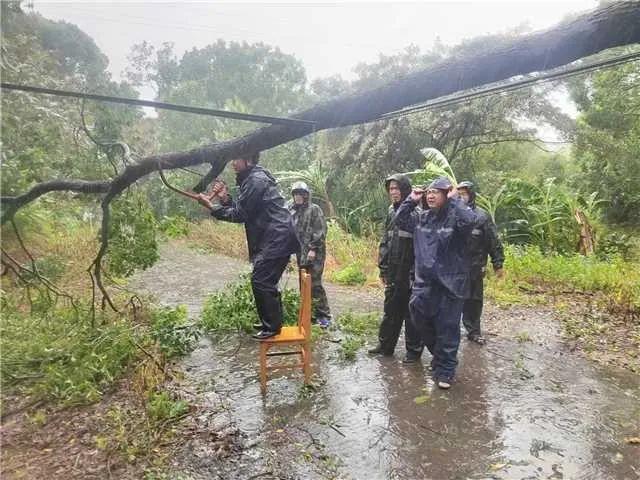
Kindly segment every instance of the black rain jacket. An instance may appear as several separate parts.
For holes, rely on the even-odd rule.
[[[299,245],[290,214],[285,206],[285,202],[278,190],[276,180],[266,169],[258,165],[236,175],[236,182],[239,187],[239,193],[235,201],[229,196],[226,202],[213,208],[211,215],[219,220],[245,224],[245,228],[250,260],[254,263],[259,259],[269,259],[287,256],[298,251]]]
[[[468,204],[469,208],[473,210],[477,217],[476,223],[472,229],[469,241],[469,246],[471,257],[471,268],[474,270],[486,268],[487,260],[487,256],[490,256],[494,270],[502,268],[504,263],[504,253],[502,244],[498,236],[497,228],[490,216],[485,210],[477,206],[475,202],[476,198],[475,192],[471,190]]]
[[[413,232],[400,228],[395,221],[396,213],[402,201],[389,206],[385,223],[385,229],[379,245],[378,265],[381,277],[387,285],[409,285],[413,268],[414,260]],[[389,181],[396,181],[399,185],[403,200],[411,193],[411,184],[407,175],[397,174],[387,178],[385,183],[388,189]]]

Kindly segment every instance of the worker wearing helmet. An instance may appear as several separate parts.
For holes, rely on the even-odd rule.
[[[469,181],[463,181],[457,186],[460,197],[476,214],[477,220],[468,240],[468,246],[471,256],[470,289],[469,297],[465,301],[462,320],[466,330],[468,340],[482,345],[486,342],[481,333],[480,320],[483,307],[483,280],[485,276],[488,256],[490,256],[494,271],[498,277],[502,277],[503,273],[504,254],[502,245],[498,237],[496,225],[488,213],[483,209],[476,206],[476,194],[473,183]]]
[[[329,327],[332,319],[326,293],[322,283],[322,278],[326,254],[326,239],[327,227],[323,212],[318,205],[311,203],[311,192],[306,182],[298,181],[292,185],[291,193],[293,197],[289,207],[300,243],[300,251],[298,255],[298,266],[309,268],[312,280],[312,303],[313,307],[312,320],[323,328]]]

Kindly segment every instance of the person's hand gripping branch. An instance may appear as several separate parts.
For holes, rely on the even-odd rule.
[[[225,203],[229,195],[226,183],[221,180],[215,179],[213,183],[210,193],[202,193],[198,194],[197,200],[201,205],[210,210],[214,209],[214,203]]]

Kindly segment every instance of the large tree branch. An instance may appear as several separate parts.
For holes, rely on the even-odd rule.
[[[110,187],[110,181],[60,180],[54,180],[37,184],[24,194],[16,196],[4,196],[0,197],[0,203],[4,210],[2,214],[2,224],[11,219],[19,209],[43,195],[50,192],[59,191],[68,191],[82,193],[93,194],[106,193]]]
[[[113,198],[141,178],[157,170],[158,163],[167,170],[207,163],[212,165],[211,170],[195,188],[201,192],[211,180],[220,173],[230,159],[252,152],[266,150],[306,135],[314,131],[374,121],[384,114],[412,105],[460,91],[503,80],[515,76],[557,67],[613,47],[640,42],[640,2],[630,1],[617,3],[593,11],[545,31],[523,36],[511,42],[498,45],[480,55],[468,54],[448,59],[427,69],[402,77],[375,89],[335,99],[294,115],[293,118],[315,121],[315,127],[304,125],[273,125],[262,128],[236,139],[206,146],[188,151],[147,157],[127,167],[109,183],[108,195]],[[22,201],[21,206],[29,202]]]

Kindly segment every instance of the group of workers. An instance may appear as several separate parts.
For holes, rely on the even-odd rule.
[[[413,188],[407,176],[398,173],[384,180],[390,203],[379,249],[380,278],[385,287],[384,311],[379,330],[378,345],[368,353],[387,356],[393,355],[403,324],[405,328],[406,353],[403,364],[418,363],[425,345],[432,356],[430,366],[434,380],[440,388],[450,389],[455,373],[460,337],[460,320],[464,324],[470,341],[484,345],[480,324],[483,302],[483,280],[489,255],[496,275],[501,276],[504,257],[494,222],[487,212],[476,206],[473,184],[465,181],[455,186],[442,176],[423,188]],[[312,276],[313,321],[323,327],[329,327],[332,318],[322,280],[326,251],[326,223],[321,209],[310,201],[311,193],[306,183],[297,182],[291,187],[292,199],[288,206],[280,193],[275,178],[259,164],[259,153],[232,160],[238,187],[236,199],[231,198],[224,182],[215,182],[209,195],[199,194],[199,201],[216,219],[244,224],[252,269],[251,283],[260,322],[255,325],[257,332],[253,337],[261,341],[279,334],[282,325],[283,311],[278,284],[292,254],[296,254],[298,265],[308,270]]]

